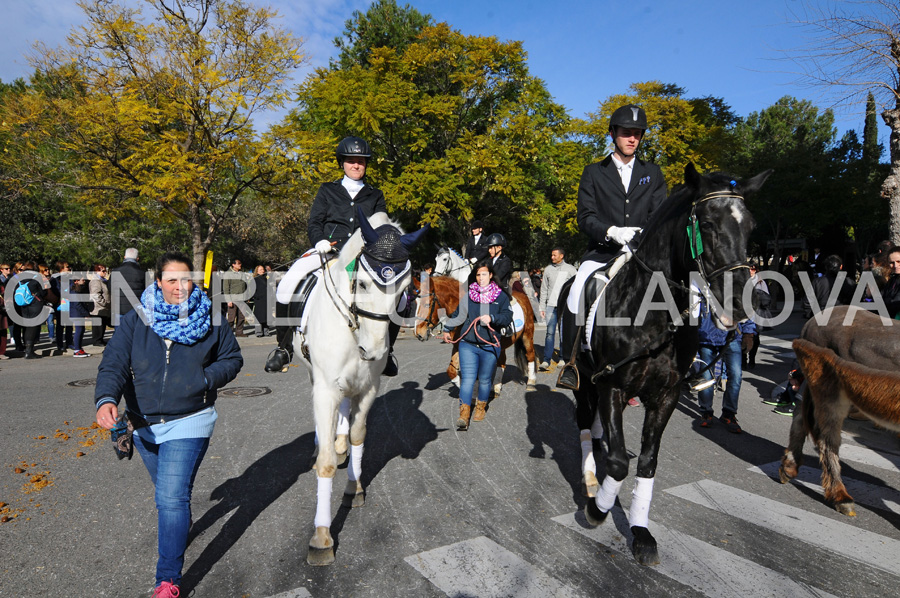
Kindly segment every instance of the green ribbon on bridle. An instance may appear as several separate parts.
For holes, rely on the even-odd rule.
[[[697,259],[703,252],[703,245],[698,221],[697,221],[696,216],[692,215],[687,226],[687,233],[689,240],[693,259]]]

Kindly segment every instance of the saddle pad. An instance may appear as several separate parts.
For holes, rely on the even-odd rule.
[[[507,336],[512,336],[521,330],[522,330],[525,324],[525,317],[524,310],[514,297],[511,302],[511,306],[513,313],[512,323],[503,329],[504,335]]]

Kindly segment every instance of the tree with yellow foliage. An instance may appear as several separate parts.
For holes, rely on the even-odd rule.
[[[251,117],[261,111],[284,104],[290,71],[303,63],[300,40],[276,25],[277,13],[236,0],[145,0],[143,10],[109,0],[86,0],[79,3],[87,18],[86,24],[72,30],[67,45],[57,49],[38,46],[32,60],[42,83],[3,105],[4,147],[2,168],[5,186],[57,185],[76,189],[78,199],[93,207],[98,218],[113,218],[135,213],[163,225],[180,222],[189,230],[195,267],[200,269],[204,255],[223,223],[239,214],[239,201],[291,179],[291,162],[276,142],[254,132]],[[57,147],[68,156],[66,168],[58,168],[46,158],[46,147]]]

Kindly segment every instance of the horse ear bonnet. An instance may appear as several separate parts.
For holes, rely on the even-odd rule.
[[[402,235],[399,230],[392,226],[385,224],[374,230],[378,237],[373,241],[366,243],[359,261],[368,273],[378,284],[385,286],[402,277],[410,270],[409,252],[407,248],[401,241]]]

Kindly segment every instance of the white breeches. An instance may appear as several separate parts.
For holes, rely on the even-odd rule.
[[[310,249],[295,261],[279,283],[276,289],[276,301],[283,304],[289,304],[292,296],[298,287],[301,281],[312,271],[321,266],[321,259],[319,255],[315,250]]]

